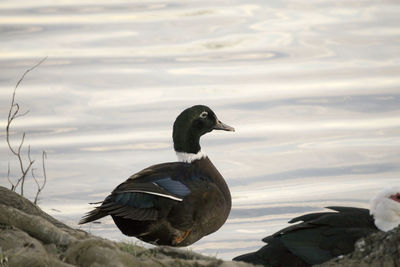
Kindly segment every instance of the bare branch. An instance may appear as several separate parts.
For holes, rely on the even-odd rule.
[[[43,184],[40,186],[35,176],[34,175],[34,169],[32,169],[32,176],[34,179],[38,187],[36,195],[34,200],[34,204],[37,204],[38,199],[39,195],[44,188],[47,180],[46,170],[45,165],[45,160],[47,157],[47,155],[45,151],[43,151],[42,154],[42,161],[43,179]]]
[[[25,133],[25,131],[22,136],[20,144],[18,148],[18,152],[16,153],[20,154],[21,153],[21,149],[23,145],[25,138],[26,134]]]
[[[32,162],[31,155],[30,145],[28,145],[28,156],[29,162]],[[25,132],[24,135],[25,137]]]
[[[9,190],[14,191],[15,186],[10,179],[10,162],[8,162],[8,167],[7,178],[10,184],[11,184],[11,189]]]
[[[14,91],[12,97],[11,106],[9,111],[8,120],[9,123],[14,119],[19,116],[19,117],[27,114],[28,112],[23,113],[19,115],[17,115],[19,110],[19,105],[15,103],[15,101],[16,91],[20,84],[28,73],[36,68],[44,62],[47,58],[47,56],[42,59],[36,64],[32,67],[25,71],[21,77],[18,81],[14,89]],[[14,105],[16,107],[16,111],[13,113],[12,113]]]
[[[47,159],[47,154],[44,150],[42,153],[42,165],[43,173],[44,181],[42,186],[42,190],[43,189],[47,181],[47,177],[45,165],[45,159]]]
[[[34,204],[38,203],[37,202],[38,196],[40,192],[40,187],[39,183],[36,178],[35,173],[34,175],[35,168],[32,168],[31,171],[32,178],[33,178],[36,184],[38,189],[37,188],[37,192],[34,200]]]
[[[9,169],[8,176],[8,180],[11,184],[11,190],[15,191],[19,185],[21,186],[20,190],[23,197],[24,191],[24,187],[25,179],[30,169],[34,163],[34,160],[31,159],[30,152],[30,145],[28,148],[28,158],[29,160],[27,168],[24,165],[21,153],[22,148],[24,143],[26,135],[24,131],[20,143],[17,149],[14,149],[11,144],[10,137],[10,125],[16,118],[21,117],[27,114],[30,110],[20,113],[20,108],[19,104],[15,102],[16,96],[16,91],[20,84],[28,73],[33,70],[45,61],[48,57],[45,57],[32,67],[25,71],[15,86],[13,93],[10,107],[8,117],[6,128],[6,138],[7,144],[11,152],[16,156],[18,160],[21,173],[21,177],[17,179],[15,186],[11,181],[9,177],[10,173]]]
[[[31,168],[31,173],[32,177],[37,185],[39,189],[39,187],[40,187],[35,175],[34,172],[36,169],[37,168]]]
[[[21,168],[22,175],[20,179],[18,180],[21,180],[21,196],[25,195],[24,194],[24,188],[25,180],[26,176],[29,171],[29,170],[34,163],[34,160],[31,159],[30,150],[30,144],[28,147],[28,155],[29,163],[26,169]],[[21,144],[22,145],[25,136],[25,132],[23,135],[23,138]],[[20,162],[21,164],[22,167],[22,158]],[[20,148],[18,151],[20,156]]]
[[[47,56],[45,57],[32,67],[30,69],[26,70],[17,83],[14,90],[13,98],[13,102],[14,102],[15,94],[15,92],[17,88],[22,81],[26,75],[28,73],[36,68],[41,64],[47,59]]]
[[[18,87],[28,73],[36,68],[44,62],[47,58],[47,56],[42,59],[36,64],[32,67],[25,71],[21,77],[18,81],[15,87],[13,92],[11,104],[8,116],[8,123],[7,128],[9,128],[9,124],[11,124],[12,120],[18,117],[20,117],[25,115],[30,111],[27,111],[21,114],[18,114],[19,110],[20,109],[18,104],[16,103],[15,102],[16,91]],[[15,106],[15,110],[13,113],[14,108]]]
[[[14,117],[14,119],[27,115],[29,112],[29,110],[26,110],[26,111],[20,114],[16,114]]]

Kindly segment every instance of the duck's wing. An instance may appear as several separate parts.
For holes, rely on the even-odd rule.
[[[297,222],[302,221],[301,223],[288,227],[280,231],[269,237],[264,238],[263,241],[268,242],[272,238],[276,238],[280,239],[287,249],[304,260],[306,262],[310,264],[318,264],[337,256],[349,253],[354,250],[354,243],[360,238],[369,234],[378,231],[373,223],[373,219],[368,210],[366,209],[343,207],[328,207],[339,212],[326,212],[307,214],[293,219],[289,222]]]
[[[101,206],[97,207],[81,219],[80,224],[96,220],[107,215],[112,215],[128,219],[144,221],[147,220],[157,220],[160,210],[183,200],[183,198],[191,193],[191,189],[182,182],[187,174],[187,167],[184,163],[174,162],[172,163],[166,163],[152,166],[141,171],[133,175],[123,183],[116,187],[108,197],[103,201]]]
[[[127,204],[134,204],[128,200],[123,200],[126,196],[130,196],[134,193],[140,193],[152,195],[170,199],[177,201],[182,201],[184,197],[191,193],[190,189],[183,183],[181,177],[177,177],[176,173],[180,165],[176,166],[175,162],[168,164],[175,168],[168,168],[168,165],[164,165],[165,171],[159,168],[154,169],[150,167],[132,176],[126,181],[113,190],[112,195],[119,195],[118,199]],[[149,198],[147,198],[142,201],[147,202]]]
[[[242,261],[250,263],[257,265],[261,265],[269,267],[287,266],[294,267],[309,267],[310,265],[305,262],[299,257],[290,252],[285,246],[279,238],[274,238],[270,236],[267,242],[268,244],[264,246],[257,251],[249,253],[243,254],[232,259],[235,261]]]

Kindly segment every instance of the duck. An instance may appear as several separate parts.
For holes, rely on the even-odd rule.
[[[115,224],[124,235],[134,237],[151,244],[178,247],[187,246],[216,231],[224,224],[228,217],[231,209],[231,195],[228,186],[223,177],[205,153],[200,148],[200,137],[214,130],[230,131],[235,132],[234,128],[221,122],[210,108],[204,105],[196,105],[182,111],[175,120],[172,133],[173,145],[178,161],[153,165],[134,174],[114,189],[99,205],[82,217],[78,224],[89,223],[110,215]]]
[[[381,190],[370,202],[370,209],[359,208],[355,207],[340,207],[338,206],[326,207],[332,211],[306,214],[292,219],[289,223],[299,223],[285,228],[277,232],[270,236],[265,237],[262,241],[268,244],[257,251],[237,256],[233,260],[274,267],[281,267],[285,266],[298,267],[306,267],[325,262],[333,258],[350,253],[354,250],[356,241],[373,233],[381,231],[388,231],[396,227],[400,224],[400,187],[392,187]]]

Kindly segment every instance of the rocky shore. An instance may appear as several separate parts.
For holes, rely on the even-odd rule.
[[[249,264],[222,260],[213,257],[209,257],[183,249],[177,249],[169,247],[159,247],[152,249],[148,249],[132,244],[111,241],[97,237],[78,229],[73,229],[50,216],[28,200],[4,187],[0,187],[0,266],[34,267],[53,266],[61,267],[74,266],[96,267],[103,266],[217,266],[235,266],[240,267],[253,266]]]
[[[244,267],[253,265],[240,262],[224,261],[213,257],[209,257],[184,249],[177,249],[169,247],[159,247],[148,249],[132,244],[111,241],[94,236],[84,231],[72,228],[58,221],[44,212],[40,208],[18,194],[0,186],[0,266],[32,266],[83,266],[87,267],[108,266],[198,266]],[[320,265],[325,267],[342,266],[382,266],[387,267],[400,266],[400,227],[388,232],[374,234],[357,242],[355,253],[350,254]]]

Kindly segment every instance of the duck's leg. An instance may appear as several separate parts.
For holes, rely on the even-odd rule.
[[[172,240],[173,245],[177,245],[179,244],[188,237],[191,231],[191,229],[190,229],[186,231],[183,231],[178,235],[175,237],[174,236],[173,242]]]

